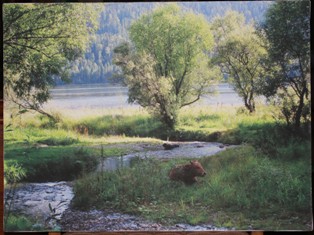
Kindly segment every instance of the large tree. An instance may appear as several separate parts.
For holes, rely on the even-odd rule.
[[[70,66],[70,62],[78,58],[85,50],[92,32],[96,29],[97,23],[97,14],[100,9],[100,5],[60,3],[38,4],[3,4],[3,53],[4,85],[5,99],[9,99],[18,104],[21,108],[35,110],[54,118],[42,109],[42,104],[49,99],[49,89],[54,83],[55,79],[69,80],[69,76],[67,70]]]
[[[212,23],[212,28],[214,32],[216,47],[214,55],[214,59],[215,63],[219,64],[223,72],[229,76],[229,80],[235,88],[235,90],[243,100],[245,106],[251,113],[255,111],[255,99],[258,89],[256,85],[263,72],[263,62],[266,56],[266,51],[262,46],[260,39],[256,33],[253,23],[246,23],[245,20],[244,15],[234,11],[227,11],[224,17],[215,17]]]
[[[215,68],[210,68],[208,54],[213,45],[213,37],[208,23],[203,16],[181,11],[177,4],[167,4],[165,7],[159,8],[149,14],[143,16],[132,24],[130,28],[130,38],[133,45],[123,44],[115,49],[115,63],[121,67],[125,78],[125,82],[129,88],[129,101],[137,103],[146,108],[170,128],[174,128],[177,118],[178,110],[199,100],[203,94],[207,93],[210,85],[217,77]]]
[[[306,119],[309,115],[310,89],[310,1],[281,1],[272,4],[266,14],[265,21],[261,24],[260,31],[260,35],[265,38],[266,45],[269,55],[269,67],[278,69],[269,69],[271,72],[264,84],[266,85],[264,89],[268,96],[272,97],[275,102],[281,109],[281,111],[287,122],[298,129],[301,125],[302,117]]]

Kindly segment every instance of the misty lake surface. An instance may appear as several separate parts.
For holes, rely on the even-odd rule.
[[[91,109],[104,108],[119,108],[137,106],[137,104],[128,104],[128,88],[120,85],[106,84],[80,84],[78,85],[70,84],[68,85],[58,86],[50,90],[52,98],[47,104],[47,107],[52,107],[68,109],[74,109],[87,108]],[[193,105],[231,105],[238,106],[243,104],[242,100],[228,83],[221,83],[210,88],[216,93],[211,95],[206,95]]]

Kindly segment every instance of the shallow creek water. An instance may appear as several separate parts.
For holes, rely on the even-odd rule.
[[[71,182],[62,182],[38,183],[30,183],[19,185],[16,190],[13,200],[12,210],[21,214],[35,218],[39,224],[52,228],[58,226],[64,231],[109,231],[132,230],[184,230],[189,231],[212,230],[225,230],[225,228],[218,228],[212,225],[203,225],[193,226],[186,224],[178,224],[171,226],[164,226],[135,216],[107,211],[92,210],[88,211],[80,211],[74,210],[69,206],[74,195]],[[161,145],[152,147],[148,145],[144,148],[141,148],[139,152],[129,154],[119,157],[111,157],[107,158],[98,166],[98,170],[115,170],[121,167],[129,167],[132,159],[136,157],[143,158],[156,158],[161,160],[177,158],[198,158],[206,156],[210,156],[233,146],[226,146],[219,143],[197,142],[171,142],[180,146],[171,150],[165,150]]]
[[[179,158],[199,158],[213,155],[217,153],[226,149],[235,146],[224,145],[220,143],[214,142],[204,142],[195,141],[191,142],[170,142],[168,143],[180,145],[178,147],[171,150],[165,150],[161,145],[151,150],[148,146],[148,150],[142,149],[141,151],[133,153],[118,157],[110,157],[105,159],[103,163],[98,166],[98,170],[115,170],[121,167],[129,167],[131,164],[131,160],[137,157],[142,159],[149,158],[153,158],[161,160],[165,160]]]
[[[71,201],[74,195],[72,188],[71,183],[63,181],[59,182],[37,183],[27,183],[18,185],[13,196],[8,194],[8,189],[6,189],[5,197],[7,202],[11,203],[11,211],[27,217],[35,218],[38,223],[37,225],[43,227],[54,227],[57,225],[57,221],[61,219],[62,214],[68,209]]]

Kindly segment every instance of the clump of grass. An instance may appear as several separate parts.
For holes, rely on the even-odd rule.
[[[78,197],[73,201],[74,205],[87,208],[99,200],[104,202],[104,204],[108,203],[112,206],[118,208],[122,208],[126,205],[130,205],[127,207],[130,209],[134,203],[144,204],[149,203],[155,199],[160,189],[167,180],[167,168],[163,168],[157,161],[152,159],[142,160],[138,159],[136,164],[131,168],[123,168],[113,172],[103,172],[90,175],[78,181],[75,187]],[[100,183],[91,185],[89,182],[94,181]],[[87,185],[89,191],[83,192]],[[89,198],[92,193],[96,197]],[[129,188],[135,189],[130,192]],[[132,175],[132,178],[127,178]]]
[[[300,221],[310,214],[309,205],[311,197],[310,166],[302,160],[289,161],[283,165],[281,161],[268,158],[251,146],[244,146],[222,152],[215,156],[201,159],[199,160],[207,171],[207,176],[199,179],[199,182],[190,187],[178,182],[173,182],[168,179],[168,173],[172,166],[184,160],[162,163],[156,160],[148,159],[139,161],[134,167],[121,169],[115,172],[105,172],[92,174],[77,181],[75,185],[75,197],[73,203],[73,207],[87,209],[92,207],[101,208],[115,208],[120,211],[137,214],[166,224],[177,223],[188,223],[193,224],[206,223],[210,220],[218,224],[222,222],[213,216],[215,211],[223,211],[228,214],[238,212],[244,217],[242,224],[234,224],[240,222],[231,220],[223,222],[239,229],[247,229],[250,224],[260,224],[259,218],[252,218],[251,210],[261,218],[266,218],[276,212],[278,216],[276,219],[280,220],[282,211],[287,214],[298,214]],[[282,222],[279,227],[284,230],[289,222]],[[303,228],[301,221],[295,228]],[[255,229],[270,229],[262,226]]]
[[[32,231],[36,230],[36,227],[33,226],[34,223],[25,216],[17,215],[10,215],[5,226],[5,231]]]
[[[146,116],[136,115],[134,116],[103,116],[95,118],[89,118],[84,120],[80,120],[78,123],[74,124],[71,128],[81,134],[89,135],[104,136],[116,135],[135,136],[142,136],[140,137],[147,136],[155,137],[158,136],[154,132],[159,129],[161,123],[157,121],[153,118]]]
[[[265,156],[251,147],[231,149],[211,159],[206,159],[212,166],[208,174],[211,179],[208,184],[209,192],[218,205],[225,207],[235,207],[257,211],[263,208],[282,207],[290,211],[298,210],[302,211],[309,206],[310,198],[310,190],[311,186],[310,179],[310,168],[307,164],[306,159],[300,160],[288,161],[284,163],[280,160],[273,160]],[[303,200],[296,200],[296,198],[303,198]],[[296,164],[300,167],[295,168]],[[291,170],[293,167],[294,171]]]

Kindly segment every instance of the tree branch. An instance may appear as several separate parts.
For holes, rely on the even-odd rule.
[[[15,45],[22,47],[28,48],[38,52],[41,53],[46,56],[46,57],[51,59],[52,57],[49,55],[43,52],[43,51],[28,45],[19,44],[19,43],[12,42],[12,43],[6,45],[12,46],[10,47],[13,47],[12,44]]]
[[[194,100],[190,102],[182,104],[180,107],[181,108],[185,106],[191,105],[192,104],[199,100],[201,98],[201,94],[198,94],[197,98]]]

